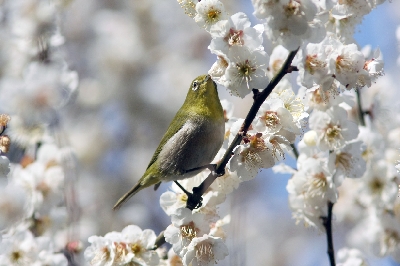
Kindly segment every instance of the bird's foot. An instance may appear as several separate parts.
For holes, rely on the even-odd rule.
[[[199,187],[194,187],[193,189],[193,193],[188,192],[179,182],[175,181],[174,181],[178,186],[187,196],[188,197],[186,207],[190,209],[191,210],[199,208],[202,206],[202,197],[201,188]]]
[[[187,208],[191,209],[191,210],[200,208],[202,205],[202,200],[203,200],[202,196],[201,187],[194,187],[193,190],[193,194],[192,192],[189,196],[188,194],[188,198],[186,206]]]

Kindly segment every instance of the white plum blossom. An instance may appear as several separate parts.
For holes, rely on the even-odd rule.
[[[235,148],[233,157],[231,158],[230,163],[229,169],[236,172],[238,176],[242,181],[246,181],[255,178],[260,168],[270,168],[275,164],[275,160],[272,153],[273,150],[283,153],[280,146],[274,149],[266,137],[268,136],[261,133],[257,133],[252,135],[248,133],[244,140],[244,144],[239,145]]]
[[[325,150],[333,150],[338,149],[344,147],[346,143],[356,138],[359,132],[357,125],[347,119],[347,115],[346,111],[342,108],[338,106],[333,106],[325,112],[314,110],[309,119],[310,128],[316,131],[318,136],[318,145],[320,149]]]
[[[349,44],[347,45],[337,44],[332,46],[332,51],[329,57],[328,66],[329,69],[328,74],[334,75],[335,79],[339,81],[346,89],[350,89],[362,87],[366,85],[370,86],[371,82],[368,73],[364,68],[365,60],[363,55],[358,49],[357,44]]]
[[[230,60],[228,59],[226,55],[220,52],[216,51],[217,57],[217,61],[213,64],[208,72],[208,73],[216,83],[221,84],[225,84],[226,82],[226,77],[225,73],[227,68],[228,68]]]
[[[338,263],[335,265],[340,266],[367,266],[368,264],[364,254],[359,250],[357,249],[341,248],[337,253],[337,257]]]
[[[320,85],[316,85],[308,89],[302,86],[299,91],[305,94],[304,101],[306,106],[312,109],[316,109],[321,111],[325,111],[331,107],[339,104],[345,101],[345,98],[338,92],[337,87],[333,81],[331,88],[324,91]]]
[[[28,229],[18,228],[15,232],[4,236],[0,243],[0,265],[3,266],[31,265],[36,266],[46,265],[63,266],[67,266],[68,262],[65,256],[61,253],[56,253],[52,239],[48,237],[35,237]]]
[[[327,51],[326,47],[331,44],[331,42],[337,41],[333,38],[328,38],[328,37],[318,44],[310,43],[301,50],[301,59],[298,65],[300,82],[304,87],[310,88],[316,85],[320,86],[324,91],[330,88],[332,84],[334,79],[332,75],[328,75],[328,56]]]
[[[368,251],[379,257],[391,255],[397,262],[400,258],[400,227],[398,221],[398,212],[395,215],[385,212],[378,211],[375,209],[369,211],[364,219],[358,222],[356,228],[349,234],[349,241],[353,246],[357,246],[359,249]]]
[[[283,45],[287,49],[291,51],[296,49],[306,40],[313,42],[317,42],[321,40],[325,34],[321,21],[316,17],[318,10],[314,2],[310,0],[300,1],[291,0],[287,1],[254,0],[252,0],[255,10],[254,15],[261,19],[266,18],[265,31],[268,38],[279,44]]]
[[[289,51],[281,45],[277,45],[273,50],[270,56],[269,66],[268,71],[269,69],[269,77],[271,78],[275,75],[276,75],[283,65],[289,53]]]
[[[188,247],[188,250],[183,258],[184,266],[190,266],[188,265],[197,266],[213,266],[216,262],[225,258],[229,254],[227,248],[225,244],[221,238],[215,237],[208,235],[202,235],[204,236],[194,238]]]
[[[204,0],[199,2],[196,5],[196,10],[197,14],[194,17],[195,22],[200,26],[204,28],[209,31],[211,27],[219,21],[224,20],[228,17],[227,11],[226,13],[223,3],[218,0]]]
[[[307,198],[313,198],[315,197],[321,200],[327,201],[336,202],[337,196],[336,186],[338,186],[337,182],[334,180],[333,175],[327,168],[322,161],[313,158],[309,158],[301,162],[298,166],[298,172],[294,174],[290,181],[288,185],[288,190],[294,189],[297,194],[303,195]]]
[[[254,128],[259,132],[276,133],[283,129],[296,134],[300,134],[300,130],[296,123],[296,122],[292,115],[288,109],[286,109],[285,103],[278,97],[272,97],[270,96],[262,105],[258,111],[256,119]]]
[[[158,254],[153,250],[151,250],[154,246],[156,238],[154,231],[148,229],[142,230],[137,226],[133,225],[129,225],[121,231],[121,242],[117,247],[117,251],[120,252],[119,248],[124,249],[127,249],[123,251],[126,257],[126,261],[135,264],[158,265],[159,259]]]
[[[355,0],[353,1],[338,1],[333,7],[331,12],[332,16],[341,18],[352,17],[358,17],[363,18],[361,17],[368,13],[376,6],[372,5],[372,1],[359,0]]]
[[[93,236],[89,237],[88,241],[91,245],[84,251],[85,260],[89,262],[92,266],[110,266],[114,264],[116,256],[116,248],[114,243],[112,239],[106,238],[107,234],[105,237]]]
[[[0,179],[0,214],[0,230],[4,230],[11,226],[15,226],[29,214],[28,210],[29,202],[29,198],[27,194],[22,187],[12,183],[4,184],[7,182]]]
[[[250,93],[253,88],[258,89],[264,89],[268,84],[268,79],[266,75],[266,71],[268,62],[268,55],[264,51],[254,50],[256,51],[251,51],[244,47],[235,46],[230,48],[228,56],[230,61],[225,73],[225,77],[226,81],[223,85],[227,88],[232,91],[233,94],[243,98]]]
[[[385,213],[379,217],[381,217],[380,221],[381,223],[379,232],[377,236],[379,242],[373,245],[376,250],[380,252],[375,252],[380,256],[386,256],[391,255],[396,261],[400,261],[400,226],[398,221],[399,217],[399,213],[396,213],[395,216]]]
[[[303,220],[305,224],[314,226],[322,230],[323,226],[320,217],[322,216],[326,216],[326,208],[328,201],[334,203],[337,201],[337,187],[341,184],[336,180],[334,178],[333,173],[331,173],[323,161],[313,158],[308,158],[298,162],[298,170],[288,182],[287,189],[289,196],[289,204],[293,212],[293,216],[298,221]]]
[[[197,13],[196,8],[196,4],[199,2],[195,0],[178,0],[178,2],[183,9],[185,10],[185,15],[186,13],[189,17],[194,18]]]
[[[273,99],[271,98],[278,98],[283,102],[284,106],[291,114],[297,127],[300,129],[302,126],[302,120],[308,117],[309,116],[307,112],[305,111],[305,107],[302,100],[297,96],[296,95],[290,87],[284,86],[286,87],[282,87],[276,86],[278,87],[273,90],[273,92],[269,97],[272,101]],[[284,83],[284,84],[288,81],[282,83]],[[296,131],[293,132],[297,132],[297,129]]]
[[[253,27],[250,27],[251,24],[245,13],[240,12],[231,16],[228,20],[224,20],[220,21],[213,26],[210,30],[211,37],[213,38],[209,47],[208,47],[213,54],[217,51],[224,54],[228,54],[229,50],[232,46],[244,46],[251,51],[254,50],[263,50],[262,42],[263,42],[262,34],[264,29],[262,24],[259,24]]]
[[[185,208],[180,208],[175,211],[171,216],[172,225],[168,226],[164,233],[165,238],[168,243],[172,244],[174,252],[182,257],[186,254],[187,248],[193,239],[203,235],[209,233],[210,229],[204,215],[200,213],[193,213],[189,209]]]
[[[368,73],[370,77],[371,81],[375,81],[380,76],[384,75],[384,61],[383,61],[381,52],[379,48],[378,48],[374,50],[376,51],[369,51],[371,52],[366,55],[363,48],[362,52],[363,52],[366,59],[364,66],[364,68]],[[371,83],[366,85],[371,86]]]
[[[51,123],[54,119],[54,109],[59,109],[69,102],[76,91],[78,84],[78,76],[76,72],[68,70],[65,65],[52,63],[46,64],[32,62],[27,67],[23,74],[22,79],[19,80],[15,79],[3,80],[0,84],[2,91],[0,98],[5,103],[9,113],[13,115],[18,115],[25,121],[29,121],[31,125],[46,123]],[[5,102],[4,99],[11,99]]]
[[[85,259],[92,265],[96,265],[100,266],[107,265],[125,265],[129,263],[143,265],[158,265],[159,259],[157,252],[150,250],[153,248],[156,238],[155,233],[151,230],[147,229],[142,231],[138,226],[133,225],[129,225],[122,230],[122,232],[113,232],[107,233],[104,237],[94,236],[89,237],[88,241],[92,244],[84,251]]]
[[[36,240],[38,247],[38,257],[37,261],[33,264],[31,265],[36,266],[48,265],[57,266],[67,266],[68,264],[67,258],[63,254],[59,252],[55,249],[50,237],[37,237]]]
[[[56,206],[61,201],[64,182],[64,172],[62,166],[62,150],[57,148],[54,144],[45,144],[39,148],[36,161],[30,161],[30,163],[28,158],[26,165],[16,165],[10,178],[10,182],[20,186],[25,189],[31,199],[30,201],[32,205],[32,210],[39,211],[49,210],[49,206]]]
[[[211,225],[210,231],[209,235],[216,237],[223,238],[221,239],[226,239],[226,234],[222,227],[228,224],[230,224],[231,220],[231,216],[230,215],[226,215],[225,217],[217,221]]]
[[[398,192],[398,186],[395,181],[395,177],[391,176],[389,171],[387,162],[383,160],[380,160],[375,162],[372,166],[367,169],[362,177],[363,182],[358,191],[358,197],[360,202],[365,206],[370,206],[374,208],[381,209],[389,209],[393,208],[394,202],[397,196]]]
[[[1,240],[0,247],[0,265],[3,266],[32,265],[37,259],[37,253],[38,249],[37,244],[33,235],[30,231],[26,230],[21,230],[23,231],[18,231],[14,234],[10,236],[5,237]]]
[[[362,148],[362,141],[357,141],[355,142],[351,142],[342,148],[336,150],[330,154],[329,162],[331,170],[336,169],[336,175],[342,175],[346,177],[353,178],[362,177],[366,169],[366,163],[362,156],[363,149]]]
[[[212,183],[210,187],[212,190],[216,191],[220,194],[224,194],[226,195],[230,193],[234,190],[238,188],[241,181],[235,172],[231,172],[230,169],[226,168],[225,171],[224,175],[220,176]]]

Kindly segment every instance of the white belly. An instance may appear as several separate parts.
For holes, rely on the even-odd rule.
[[[159,163],[160,170],[162,173],[162,181],[168,181],[182,179],[193,176],[199,172],[198,170],[190,173],[186,173],[188,170],[210,164],[220,148],[223,142],[224,134],[224,123],[210,122],[205,123],[202,119],[197,119],[195,120],[190,120],[170,139],[166,143],[160,153],[157,160]]]

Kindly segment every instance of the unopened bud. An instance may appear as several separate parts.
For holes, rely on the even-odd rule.
[[[304,134],[304,139],[303,137],[304,143],[308,146],[315,146],[317,143],[317,133],[315,131],[311,130],[309,131]]]

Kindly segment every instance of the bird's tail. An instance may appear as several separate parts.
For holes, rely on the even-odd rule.
[[[122,204],[129,200],[130,198],[143,188],[143,187],[140,181],[133,187],[133,188],[121,197],[115,205],[114,204],[113,210],[116,210],[120,208]]]

